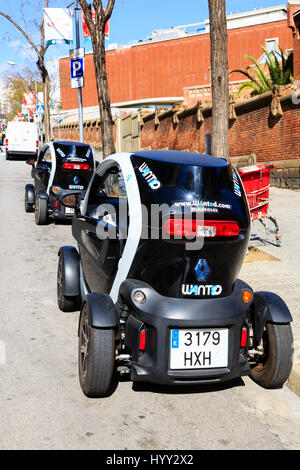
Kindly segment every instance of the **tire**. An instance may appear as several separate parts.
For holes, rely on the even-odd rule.
[[[46,199],[42,199],[37,196],[35,200],[35,221],[37,225],[44,225],[47,223],[48,219],[48,202]]]
[[[77,296],[64,296],[65,287],[64,268],[64,263],[63,254],[60,252],[58,264],[57,281],[57,300],[59,308],[62,312],[75,312],[77,309]]]
[[[290,324],[280,324],[282,325],[267,323],[263,336],[264,354],[261,359],[260,363],[258,363],[251,369],[250,376],[254,381],[264,388],[269,389],[275,389],[282,388],[291,373],[293,360],[293,339],[292,330]]]
[[[78,361],[79,379],[82,390],[85,395],[90,398],[103,398],[109,396],[111,393],[113,383],[114,373],[115,334],[113,329],[99,329],[93,328],[89,323],[87,306],[86,302],[83,306],[79,327]]]
[[[25,211],[26,213],[30,213],[34,212],[34,204],[32,204],[28,203],[28,196],[26,188],[25,190]]]

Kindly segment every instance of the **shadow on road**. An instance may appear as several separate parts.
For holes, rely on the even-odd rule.
[[[178,394],[182,395],[191,394],[201,394],[214,392],[218,392],[233,388],[242,387],[246,386],[244,382],[240,377],[236,379],[226,383],[199,385],[176,385],[170,386],[139,382],[134,382],[132,387],[133,391],[138,392],[146,392],[162,394],[167,394],[171,395]]]

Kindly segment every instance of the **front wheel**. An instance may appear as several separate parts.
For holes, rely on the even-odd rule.
[[[264,329],[263,338],[263,354],[261,357],[251,369],[250,376],[253,380],[261,386],[268,389],[274,389],[281,388],[287,380],[292,370],[293,356],[293,339],[292,330],[290,324],[276,324],[268,323]]]
[[[57,275],[57,300],[59,308],[63,312],[75,312],[77,309],[78,299],[77,301],[77,296],[65,296],[65,263],[62,251],[59,256],[58,268]]]
[[[80,385],[84,394],[88,397],[93,398],[101,398],[109,396],[112,387],[114,371],[115,339],[114,329],[97,329],[92,327],[89,322],[88,315],[88,309],[87,304],[84,304],[81,316],[79,328],[79,341],[78,352],[79,374]]]
[[[37,196],[35,200],[35,221],[37,225],[44,225],[47,223],[48,217],[48,203],[47,199],[43,199]]]

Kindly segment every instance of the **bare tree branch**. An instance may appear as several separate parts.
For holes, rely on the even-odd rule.
[[[28,42],[37,55],[37,66],[39,70],[42,80],[43,84],[44,106],[44,120],[45,134],[46,140],[50,140],[51,135],[50,116],[50,78],[47,69],[45,65],[45,54],[48,48],[45,44],[44,17],[43,14],[40,24],[41,44],[39,49],[30,37],[18,23],[5,13],[0,11],[0,15],[2,16],[12,23],[22,34]],[[49,4],[49,0],[44,0],[44,8],[47,8]],[[24,4],[24,2],[21,6],[21,11]]]
[[[110,18],[114,7],[115,1],[116,0],[109,0],[107,7],[105,10],[105,22],[107,22]]]
[[[39,57],[40,57],[40,52],[36,46],[24,30],[8,15],[0,11],[0,15],[2,16],[12,23],[23,35],[29,43]]]

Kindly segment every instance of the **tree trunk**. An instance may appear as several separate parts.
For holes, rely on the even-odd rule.
[[[225,0],[209,0],[210,26],[211,56],[211,72],[212,94],[212,154],[219,157],[229,158],[229,145],[228,138],[229,116],[229,85],[228,62],[228,44],[227,25]]]
[[[105,47],[105,40],[104,29],[96,30],[96,42],[92,45],[96,47],[93,49],[99,52],[93,55],[96,77],[97,92],[98,98],[101,125],[102,145],[102,149],[104,158],[116,152],[114,140],[113,125],[114,127],[111,111],[111,107],[107,76],[106,68]]]
[[[115,0],[108,0],[106,9],[104,11],[101,0],[94,0],[93,4],[95,11],[95,22],[93,19],[91,9],[91,5],[85,0],[78,0],[83,10],[86,19],[87,25],[91,35],[91,39],[93,47],[93,56],[96,78],[97,91],[101,124],[102,145],[103,157],[105,157],[116,152],[114,140],[113,123],[112,115],[106,68],[105,45],[105,24],[110,18],[115,4]]]
[[[50,78],[47,70],[44,64],[43,60],[38,60],[37,65],[41,75],[43,86],[43,90],[44,112],[44,126],[45,138],[45,142],[49,142],[51,139],[51,133],[50,110]]]

